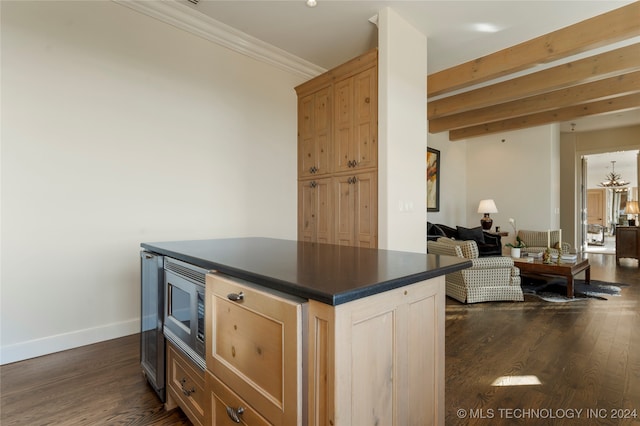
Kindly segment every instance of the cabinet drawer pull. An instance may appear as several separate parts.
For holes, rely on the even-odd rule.
[[[181,389],[184,395],[188,397],[192,394],[196,392],[195,388],[193,387],[190,389],[185,389],[186,379],[184,376],[180,381],[181,385]]]
[[[228,415],[230,419],[236,423],[240,423],[240,417],[243,413],[245,408],[241,407],[236,408],[238,409],[234,409],[232,408],[227,406],[226,409]]]
[[[227,295],[227,298],[232,301],[241,301],[244,299],[244,295],[243,292],[239,292],[241,293],[231,293]]]

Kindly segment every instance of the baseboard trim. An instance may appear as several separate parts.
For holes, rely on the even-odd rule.
[[[2,365],[37,357],[99,342],[129,335],[140,332],[140,319],[137,318],[129,320],[105,325],[46,337],[4,346],[0,348],[0,365]]]

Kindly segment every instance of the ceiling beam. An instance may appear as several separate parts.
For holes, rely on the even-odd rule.
[[[618,74],[640,70],[640,43],[617,49],[520,77],[448,97],[428,102],[427,111],[429,120],[452,114],[485,107],[522,98],[573,85],[580,84]]]
[[[449,132],[449,139],[452,141],[487,135],[502,132],[516,130],[558,122],[567,121],[575,118],[624,110],[628,110],[640,108],[640,93],[633,94],[562,108],[516,118],[453,130]]]
[[[553,32],[451,68],[427,76],[427,96],[431,97],[467,87],[545,63],[551,62],[573,55],[640,35],[640,1],[630,4]]]
[[[640,92],[640,70],[630,73],[579,85],[517,100],[435,119],[429,121],[429,132],[434,133],[476,125],[483,123],[492,122],[513,118],[590,102],[605,98]]]

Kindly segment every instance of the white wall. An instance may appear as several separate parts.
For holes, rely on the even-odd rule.
[[[428,222],[471,227],[479,226],[482,214],[477,213],[479,201],[486,198],[494,199],[499,212],[491,215],[496,225],[509,232],[509,237],[502,238],[504,243],[514,240],[515,236],[508,220],[514,218],[519,229],[557,229],[559,225],[559,172],[559,132],[556,124],[497,134],[462,141],[450,142],[447,133],[429,134],[429,146],[441,151],[441,181],[440,212],[428,212]]]
[[[536,230],[557,229],[559,225],[559,132],[556,125],[547,125],[511,132],[507,132],[473,139],[467,142],[467,159],[468,163],[467,184],[467,223],[478,227],[482,214],[477,213],[479,201],[486,198],[494,199],[499,212],[491,215],[494,220],[494,226],[499,226],[511,235],[504,242],[514,240],[514,233],[508,222],[509,218],[514,218],[519,229]]]
[[[426,253],[426,168],[425,155],[426,133],[426,99],[427,49],[425,36],[406,22],[393,9],[385,8],[379,14],[379,189],[379,248]]]
[[[233,52],[112,2],[1,2],[2,57],[1,203],[1,363],[5,363],[139,331],[139,242],[253,235],[296,239],[296,97],[293,87],[303,81],[298,77]]]

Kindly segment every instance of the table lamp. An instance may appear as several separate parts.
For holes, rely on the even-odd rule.
[[[628,215],[635,215],[637,216],[640,211],[639,204],[638,206],[638,201],[627,201],[625,208],[624,213]],[[634,216],[633,218],[628,221],[629,226],[636,226],[636,220]]]
[[[480,221],[483,230],[488,230],[492,228],[493,220],[489,217],[490,213],[497,213],[498,211],[494,200],[490,199],[484,199],[486,200],[481,200],[478,209],[477,213],[483,213],[484,217]]]

